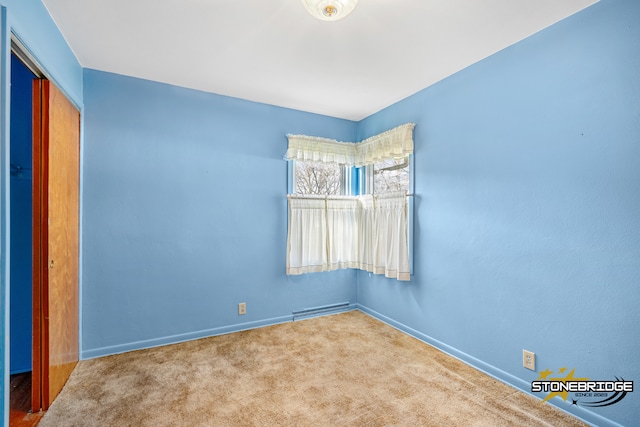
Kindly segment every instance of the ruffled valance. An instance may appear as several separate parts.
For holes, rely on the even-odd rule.
[[[288,135],[288,149],[285,155],[285,160],[294,160],[328,162],[360,167],[367,164],[371,164],[382,160],[403,158],[413,153],[414,148],[413,135],[414,123],[407,123],[366,139],[358,143],[348,142],[342,142],[332,139],[302,135]]]

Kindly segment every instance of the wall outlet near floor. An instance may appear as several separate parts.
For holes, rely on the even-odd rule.
[[[245,315],[246,313],[246,303],[243,302],[238,304],[238,314],[241,315]]]
[[[523,367],[535,371],[535,353],[525,350],[523,350]]]

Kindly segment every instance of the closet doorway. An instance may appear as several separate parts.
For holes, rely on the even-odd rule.
[[[79,351],[78,273],[79,267],[79,179],[80,113],[61,91],[42,74],[33,60],[17,42],[12,39],[12,62],[16,62],[15,69],[25,68],[33,74],[29,85],[20,85],[15,89],[12,75],[11,114],[11,203],[11,347],[14,347],[14,326],[17,343],[28,333],[31,338],[31,358],[30,365],[16,356],[16,363],[31,370],[31,392],[30,407],[33,413],[47,409],[61,390],[78,361]],[[21,170],[23,179],[30,168],[30,211],[18,202],[16,208],[22,207],[23,211],[14,213],[14,171],[17,176]],[[17,156],[21,151],[26,152],[24,139],[13,134],[15,104],[15,122],[29,122],[31,139],[25,144],[30,147],[30,167],[23,156],[14,168],[14,143]],[[20,286],[31,288],[31,324],[17,319],[14,325],[14,305],[17,313],[25,311],[30,302],[25,299],[14,301],[15,292]],[[26,268],[19,263],[26,264],[30,250],[31,273],[18,274]],[[18,245],[14,254],[14,235],[28,251]],[[29,99],[32,110],[18,108]],[[30,221],[30,234],[20,230]],[[12,350],[10,362],[12,374],[14,370],[14,356]],[[14,284],[14,261],[18,264]],[[20,186],[16,184],[16,196],[20,195]],[[25,189],[20,197],[29,199]]]
[[[11,403],[10,426],[29,424],[16,422],[24,419],[26,414],[31,408],[32,348],[33,289],[32,276],[32,177],[32,85],[36,75],[12,53],[11,57],[10,166],[10,343],[10,397]]]

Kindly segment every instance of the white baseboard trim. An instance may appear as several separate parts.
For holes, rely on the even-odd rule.
[[[139,350],[204,338],[232,333],[295,321],[293,311],[292,314],[265,319],[254,321],[229,325],[198,331],[138,341],[86,350],[81,351],[80,359],[85,360]],[[305,315],[304,319],[334,314],[347,311],[356,310],[357,304],[350,303],[346,306],[340,302],[341,308],[326,313],[321,311],[317,313]]]
[[[139,341],[87,350],[81,351],[81,360],[85,360],[132,351],[139,350],[204,338],[263,327],[292,321],[293,315],[287,315],[267,319],[230,325],[198,331]]]

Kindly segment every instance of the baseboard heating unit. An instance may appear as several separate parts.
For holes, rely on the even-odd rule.
[[[317,307],[298,310],[292,312],[294,321],[304,318],[345,311],[349,310],[350,302],[341,303],[323,306]]]

